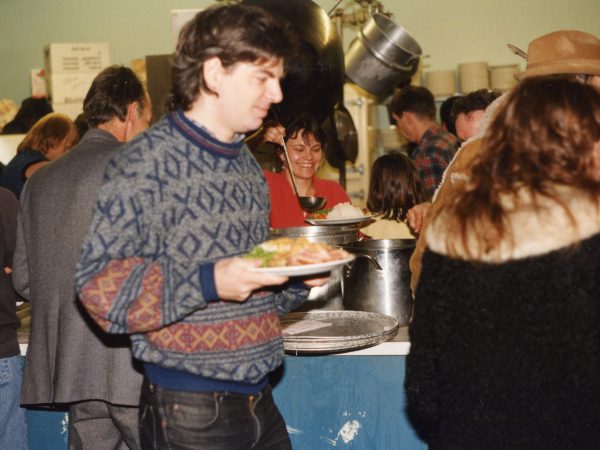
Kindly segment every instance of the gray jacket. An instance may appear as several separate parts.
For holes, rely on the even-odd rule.
[[[142,375],[134,369],[128,336],[107,335],[90,319],[77,300],[74,285],[75,267],[80,255],[81,245],[91,223],[92,213],[106,164],[121,146],[114,136],[102,130],[91,129],[67,155],[39,170],[29,179],[21,196],[21,212],[17,233],[17,247],[14,258],[13,281],[16,290],[31,302],[31,327],[21,399],[23,404],[67,403],[95,399],[118,405],[138,405]]]

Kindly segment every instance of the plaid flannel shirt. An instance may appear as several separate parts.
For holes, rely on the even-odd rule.
[[[460,145],[460,141],[453,135],[445,131],[440,127],[436,125],[428,129],[424,134],[421,140],[412,153],[415,164],[424,183],[427,195],[430,200],[437,187],[441,182],[445,170],[452,159],[454,154]]]

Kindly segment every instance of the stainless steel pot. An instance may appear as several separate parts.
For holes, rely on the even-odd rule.
[[[411,239],[399,239],[397,240],[374,240],[351,243],[343,246],[346,250],[357,255],[356,260],[345,268],[343,276],[343,305],[345,309],[382,313],[396,318],[401,326],[408,325],[412,314],[413,301],[410,286],[410,277],[409,260],[415,246],[415,241]]]
[[[346,225],[342,226],[314,226],[271,229],[270,238],[285,237],[305,237],[311,242],[315,242],[326,243],[333,246],[338,247],[357,241],[359,229],[359,225]],[[342,268],[332,270],[329,281],[325,285],[312,288],[310,292],[307,301],[296,311],[325,310],[343,310],[342,299],[342,289],[341,285],[342,277]]]
[[[341,246],[345,244],[357,241],[358,238],[359,226],[355,224],[353,225],[331,226],[315,226],[297,227],[270,229],[270,238],[287,237],[295,238],[300,237],[305,237],[311,242],[327,243],[333,246]]]
[[[345,56],[345,62],[346,74],[351,80],[370,93],[382,97],[391,92],[398,83],[409,80],[417,70],[422,51],[420,46],[404,28],[396,24],[389,18],[380,14],[374,14],[360,32],[358,36],[351,44]]]

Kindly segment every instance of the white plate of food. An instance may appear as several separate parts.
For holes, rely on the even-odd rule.
[[[331,271],[331,270],[344,265],[352,261],[355,257],[353,254],[347,257],[342,259],[327,262],[292,266],[266,267],[261,267],[250,269],[255,272],[272,274],[291,277],[294,276],[302,276],[318,274]]]
[[[349,203],[340,203],[329,209],[320,210],[308,215],[305,221],[313,225],[344,225],[361,223],[370,219],[374,216],[372,215],[366,214],[362,209]]]
[[[267,241],[257,246],[243,257],[249,258],[262,259],[263,265],[249,270],[261,273],[267,273],[285,276],[304,276],[328,272],[353,260],[355,256],[342,249],[333,247],[327,244],[310,242],[305,238],[280,238]]]
[[[344,219],[330,219],[326,218],[322,219],[316,219],[306,218],[305,221],[313,225],[343,225],[360,223],[368,220],[374,217],[373,215],[366,215],[361,217],[348,218]]]

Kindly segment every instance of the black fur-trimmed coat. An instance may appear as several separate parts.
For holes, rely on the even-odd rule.
[[[527,196],[523,197],[510,214],[510,222],[515,238],[514,246],[504,243],[496,253],[471,261],[463,254],[452,258],[447,256],[445,220],[442,216],[433,224],[427,239],[428,247],[423,260],[423,269],[415,300],[415,315],[410,327],[411,350],[407,360],[406,386],[410,416],[416,428],[433,449],[600,449],[600,215],[598,207],[578,193],[566,188],[560,191],[576,220],[578,226],[573,229],[564,210],[551,202],[541,199],[542,211],[533,215]]]

